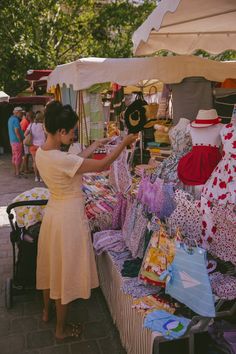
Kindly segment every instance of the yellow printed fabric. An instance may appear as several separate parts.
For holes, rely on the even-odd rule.
[[[174,314],[174,313],[176,309],[174,303],[168,302],[169,301],[163,299],[157,295],[148,295],[143,297],[136,299],[133,300],[132,308],[134,308],[140,312],[147,314],[153,311],[158,310],[164,310],[172,314]]]
[[[140,279],[150,284],[165,287],[165,281],[160,280],[160,276],[167,268],[173,261],[175,253],[175,246],[173,240],[169,238],[169,237],[163,226],[161,226],[159,231],[155,232],[152,236],[144,257],[143,261],[139,275]]]
[[[27,206],[22,206],[15,208],[16,220],[17,223],[19,227],[24,227],[28,228],[29,226],[33,225],[38,222],[41,222],[44,214],[44,210],[45,206],[29,206],[25,205]],[[14,198],[12,202],[28,201],[33,200],[48,200],[50,194],[47,188],[41,188],[37,187],[22,193],[15,198]]]

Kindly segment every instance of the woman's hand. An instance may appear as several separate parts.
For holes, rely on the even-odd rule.
[[[104,139],[99,139],[95,141],[96,146],[99,147],[106,145],[109,141],[110,143],[111,138],[102,138]]]
[[[125,146],[132,145],[138,138],[138,134],[130,134],[126,136],[125,136],[122,142]]]

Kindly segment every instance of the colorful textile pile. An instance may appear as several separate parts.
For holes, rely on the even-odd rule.
[[[97,231],[111,229],[112,223],[112,216],[114,207],[117,202],[117,198],[114,191],[112,187],[108,185],[108,180],[105,173],[103,174],[87,174],[83,176],[83,191],[85,195],[85,206],[86,214],[88,218],[91,231]]]

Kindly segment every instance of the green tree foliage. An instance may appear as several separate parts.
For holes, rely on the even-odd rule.
[[[15,95],[27,86],[24,78],[28,69],[53,69],[56,65],[74,60],[80,57],[94,56],[109,57],[128,57],[132,55],[132,46],[131,37],[136,28],[145,20],[155,7],[156,1],[148,0],[138,6],[131,5],[128,0],[123,0],[101,5],[94,0],[0,0],[0,88],[11,95]]]

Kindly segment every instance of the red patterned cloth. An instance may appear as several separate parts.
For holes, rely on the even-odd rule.
[[[185,184],[194,186],[195,185],[200,185],[205,184],[208,179],[219,162],[221,158],[221,155],[218,147],[208,146],[193,146],[192,150],[187,154],[180,159],[178,166],[178,176],[181,181]]]
[[[236,232],[236,216],[235,212],[236,196],[236,127],[232,124],[227,124],[222,130],[221,134],[224,150],[223,157],[222,159],[213,172],[211,176],[205,185],[201,197],[202,223],[202,244],[212,253],[222,259],[229,260],[235,264],[236,262],[236,255],[234,251],[236,248],[236,240],[235,236]],[[221,214],[227,210],[225,215]],[[221,215],[220,217],[216,217],[217,214]]]

